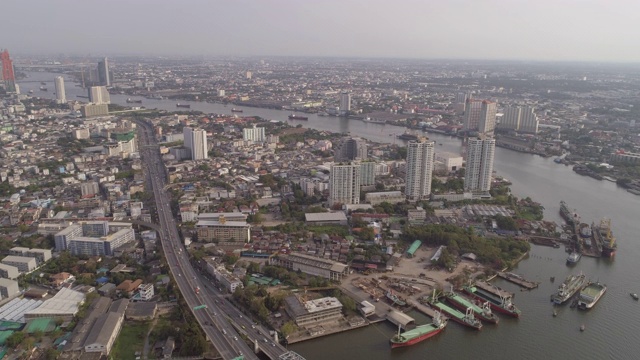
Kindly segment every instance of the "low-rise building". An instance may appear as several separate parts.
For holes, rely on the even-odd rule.
[[[154,296],[154,288],[153,284],[140,284],[138,288],[139,299],[143,301],[147,301],[151,300]]]
[[[9,254],[13,255],[36,258],[37,264],[40,265],[51,259],[52,255],[51,250],[47,249],[38,249],[34,248],[30,249],[25,247],[14,247],[9,250]]]
[[[344,212],[329,212],[325,213],[306,213],[305,216],[306,223],[310,225],[347,225],[347,218]]]
[[[328,297],[302,302],[297,296],[293,295],[285,298],[285,310],[289,316],[293,319],[297,326],[305,328],[313,327],[326,322],[336,321],[342,318],[342,305],[336,297]]]
[[[4,264],[13,266],[17,268],[20,272],[24,273],[29,272],[33,270],[37,267],[37,262],[35,258],[31,257],[17,256],[13,255],[9,255],[0,261]]]
[[[348,273],[348,265],[342,263],[298,253],[293,253],[289,254],[280,254],[269,259],[270,264],[273,265],[281,266],[294,271],[300,271],[311,275],[318,276],[332,280],[341,281]]]
[[[389,191],[385,192],[373,192],[365,194],[365,202],[373,205],[377,205],[386,202],[392,204],[402,203],[406,201],[406,196],[400,191]]]
[[[11,297],[20,293],[19,289],[18,282],[13,280],[2,278],[0,278],[0,294],[2,299],[5,299]]]
[[[198,241],[205,242],[219,242],[223,241],[248,242],[250,238],[250,225],[243,221],[226,221],[225,217],[220,217],[218,221],[200,220],[196,223]]]
[[[0,263],[0,277],[3,278],[10,279],[14,279],[18,277],[20,273],[20,272],[16,266],[10,265],[2,263]]]
[[[218,282],[230,293],[233,293],[238,287],[242,288],[243,286],[241,279],[228,271],[221,265],[216,266],[216,264],[211,263],[207,262],[207,268],[208,272],[213,275]]]

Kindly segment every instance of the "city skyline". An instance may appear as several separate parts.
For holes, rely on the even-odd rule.
[[[28,26],[21,17],[9,17],[0,24],[0,32],[7,33],[20,29],[20,35],[3,39],[3,46],[19,56],[33,54],[162,55],[367,57],[438,59],[469,59],[633,62],[640,62],[640,49],[634,46],[638,33],[633,15],[640,9],[640,4],[625,1],[624,6],[610,6],[608,2],[592,0],[587,3],[571,1],[514,2],[503,0],[491,0],[480,3],[465,0],[431,3],[403,0],[392,4],[378,0],[342,2],[331,0],[321,4],[283,0],[264,2],[249,0],[210,3],[199,0],[188,0],[179,4],[186,15],[178,16],[172,3],[144,0],[134,2],[112,1],[108,7],[100,7],[102,19],[119,18],[118,26],[95,26],[93,17],[80,15],[94,12],[100,3],[96,1],[69,0],[64,7],[48,1],[25,2],[10,0],[3,3],[3,9],[8,13],[30,13]],[[71,18],[75,21],[56,21],[56,31],[50,31],[51,20]],[[90,32],[82,32],[82,28],[92,28]],[[607,51],[593,51],[597,47]]]

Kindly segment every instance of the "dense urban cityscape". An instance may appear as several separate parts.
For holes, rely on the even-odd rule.
[[[633,319],[640,289],[634,265],[639,249],[635,243],[640,187],[640,68],[632,64],[566,62],[263,56],[30,55],[3,48],[0,52],[0,359],[385,359],[438,357],[449,358],[633,358],[639,349]]]

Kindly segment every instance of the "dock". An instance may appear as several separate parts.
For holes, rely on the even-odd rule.
[[[499,277],[515,284],[526,289],[531,290],[536,288],[539,286],[539,282],[535,282],[524,279],[522,276],[516,274],[501,272],[497,272],[498,278]]]

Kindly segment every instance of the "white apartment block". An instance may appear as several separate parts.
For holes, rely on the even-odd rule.
[[[332,206],[337,203],[345,205],[348,204],[360,204],[361,168],[360,163],[355,162],[350,164],[332,164],[330,168],[329,193],[329,204]]]
[[[407,146],[407,156],[406,175],[405,194],[409,200],[414,201],[427,199],[431,191],[431,185],[434,163],[434,142],[423,138],[416,141],[410,141]]]
[[[468,140],[464,185],[464,190],[474,192],[486,192],[490,190],[495,152],[495,139],[487,138],[488,139],[473,138]]]
[[[264,142],[266,138],[265,133],[265,128],[263,127],[258,127],[254,124],[251,128],[244,128],[243,131],[243,140],[246,141],[260,142]]]

